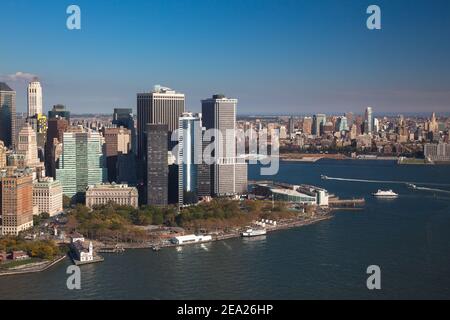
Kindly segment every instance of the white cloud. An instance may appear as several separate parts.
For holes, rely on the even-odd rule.
[[[37,75],[25,72],[20,72],[20,71],[13,74],[0,76],[0,79],[3,81],[18,82],[30,82],[35,78],[37,78]]]

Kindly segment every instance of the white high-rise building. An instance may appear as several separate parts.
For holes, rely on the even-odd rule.
[[[36,115],[41,115],[43,111],[43,107],[42,88],[40,83],[36,77],[32,82],[29,83],[28,88],[28,117],[32,117]]]
[[[372,134],[373,130],[373,112],[372,107],[367,107],[366,110],[365,114],[364,133],[367,134]]]
[[[237,99],[230,99],[222,95],[215,95],[209,99],[202,100],[202,116],[203,124],[206,130],[213,129],[220,131],[219,137],[214,137],[214,154],[215,162],[212,166],[212,190],[215,195],[220,196],[227,196],[245,193],[247,186],[247,164],[245,160],[236,156],[236,113]]]
[[[25,159],[25,165],[29,167],[34,167],[40,165],[40,161],[38,157],[38,153],[36,133],[33,129],[29,123],[26,123],[24,127],[19,131],[18,138],[17,147],[16,149],[17,153],[23,155]]]
[[[191,113],[183,113],[179,120],[178,143],[179,187],[179,205],[195,203],[198,201],[198,167],[202,160],[202,126],[201,117],[198,115],[194,115]]]
[[[42,178],[33,184],[33,206],[38,208],[37,214],[47,213],[51,216],[55,216],[63,211],[63,191],[62,186],[60,182],[51,178]]]

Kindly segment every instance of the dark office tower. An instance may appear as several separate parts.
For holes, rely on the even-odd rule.
[[[179,202],[179,165],[175,163],[171,164],[169,164],[168,169],[168,200],[169,204],[178,204]]]
[[[4,142],[5,146],[12,149],[15,145],[16,135],[16,92],[9,87],[6,83],[0,82],[0,140]]]
[[[172,132],[178,128],[178,120],[184,111],[185,109],[185,95],[181,93],[178,93],[171,89],[159,86],[155,86],[154,90],[149,93],[137,93],[137,114],[138,158],[142,160],[145,159],[147,142],[146,144],[146,124],[167,124],[168,128],[168,141],[170,141]],[[170,150],[176,143],[169,143]]]
[[[63,139],[63,134],[67,129],[69,124],[67,120],[63,119],[53,118],[48,120],[48,124],[47,135],[45,146],[45,161],[46,175],[54,178],[56,175],[56,162],[59,156],[57,151],[58,144],[62,143]]]
[[[122,126],[125,128],[130,129],[130,127],[134,125],[134,122],[131,108],[114,108],[113,118],[112,123],[118,126],[118,127]]]
[[[197,189],[198,197],[200,198],[204,197],[211,196],[212,192],[211,187],[211,166],[203,161],[198,165],[197,182]],[[205,141],[204,142],[202,138],[202,158],[206,148],[210,143],[211,142]],[[202,131],[202,137],[203,135],[205,130]]]
[[[118,183],[122,184],[126,184],[134,186],[137,185],[136,168],[136,156],[132,153],[127,154],[118,154],[116,168],[117,176],[116,178]]]
[[[131,108],[115,108],[114,110],[112,124],[116,125],[118,127],[123,127],[131,131],[131,151],[136,154],[137,145],[137,141],[135,123],[133,116],[133,113]]]
[[[147,205],[166,206],[168,205],[168,147],[167,143],[168,135],[168,124],[148,124],[146,132],[147,132]]]
[[[58,104],[59,105],[54,105],[52,109],[48,113],[48,119],[61,118],[63,118],[70,122],[70,113],[66,108],[64,105]]]

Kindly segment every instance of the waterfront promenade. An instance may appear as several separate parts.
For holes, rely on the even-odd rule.
[[[48,261],[37,262],[23,265],[5,270],[0,270],[0,277],[3,276],[10,276],[27,274],[34,273],[42,272],[49,269],[50,268],[62,261],[68,256],[64,255],[56,258],[54,260]]]

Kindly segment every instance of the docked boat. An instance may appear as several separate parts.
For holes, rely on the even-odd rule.
[[[251,228],[241,233],[242,237],[252,237],[266,235],[267,232],[266,229],[253,229]]]
[[[377,197],[388,198],[395,198],[399,195],[391,190],[383,191],[385,190],[379,190],[375,193],[373,193],[373,196]]]

